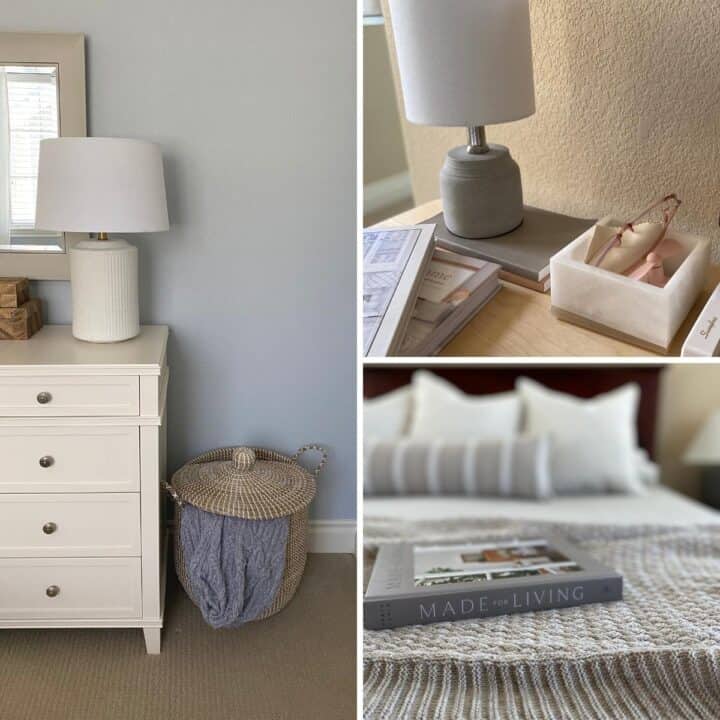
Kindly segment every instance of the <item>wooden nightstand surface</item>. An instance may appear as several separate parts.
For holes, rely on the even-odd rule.
[[[541,293],[502,281],[502,289],[441,352],[441,356],[449,357],[466,356],[523,356],[527,357],[586,356],[598,357],[613,356],[658,357],[656,354],[630,344],[579,327],[555,318],[551,313],[551,293]],[[710,269],[705,289],[675,338],[668,354],[679,355],[682,344],[694,321],[707,300],[711,291],[720,283],[720,266],[713,265]],[[419,206],[380,223],[384,226],[396,226],[418,224],[442,210],[440,199]]]

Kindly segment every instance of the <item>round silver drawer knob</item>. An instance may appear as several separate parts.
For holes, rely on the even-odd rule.
[[[48,404],[52,400],[52,396],[49,392],[43,391],[38,394],[36,399],[39,404]]]
[[[39,463],[42,468],[47,468],[51,467],[54,463],[54,458],[51,456],[44,456],[39,459]]]
[[[46,588],[46,595],[49,597],[55,597],[60,594],[60,589],[57,585],[52,585]]]
[[[57,531],[57,524],[53,522],[49,522],[43,525],[43,531],[46,535],[50,535]]]

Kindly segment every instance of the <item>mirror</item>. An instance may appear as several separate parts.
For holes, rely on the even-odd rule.
[[[0,252],[65,252],[64,239],[61,233],[44,232],[35,228],[35,208],[40,140],[59,137],[58,88],[58,65],[0,65]]]
[[[34,279],[65,279],[69,277],[68,250],[83,235],[43,231],[35,226],[35,209],[40,140],[63,136],[84,136],[86,132],[84,37],[79,34],[17,33],[0,33],[0,276],[22,276]]]

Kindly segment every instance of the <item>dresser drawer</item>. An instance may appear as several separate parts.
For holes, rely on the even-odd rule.
[[[0,557],[75,557],[140,556],[140,497],[138,493],[115,494],[0,495]]]
[[[139,457],[139,428],[130,426],[62,426],[56,427],[0,426],[0,455],[2,466],[0,477],[0,493],[15,492],[137,492],[140,486]]]
[[[141,564],[139,558],[109,558],[99,559],[0,559],[0,619],[71,619],[136,618],[141,616]]]
[[[0,377],[0,416],[41,417],[82,416],[139,416],[139,376],[91,376],[47,376],[41,377],[7,376]]]

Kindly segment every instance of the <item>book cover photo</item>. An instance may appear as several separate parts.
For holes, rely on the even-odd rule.
[[[487,617],[502,614],[538,611],[622,599],[622,576],[566,541],[554,538],[516,538],[518,539],[458,544],[418,544],[400,543],[380,545],[364,600],[364,624],[367,629],[385,629],[407,625]]]
[[[418,290],[434,251],[434,225],[419,225],[415,226],[371,229],[363,231],[363,355],[368,356],[383,356],[395,354],[404,336],[417,295]]]

